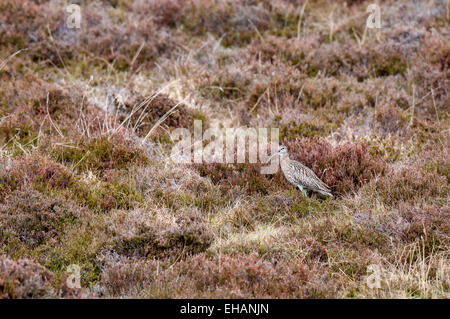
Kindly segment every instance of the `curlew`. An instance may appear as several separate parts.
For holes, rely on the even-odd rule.
[[[324,182],[320,180],[314,172],[309,168],[297,161],[290,159],[287,150],[285,146],[281,145],[278,151],[270,155],[268,162],[275,156],[278,155],[280,156],[280,165],[283,172],[287,180],[291,183],[298,187],[304,196],[307,197],[307,189],[317,192],[321,194],[333,197],[330,189]]]

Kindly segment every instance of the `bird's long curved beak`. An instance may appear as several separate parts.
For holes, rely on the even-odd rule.
[[[274,156],[278,155],[279,152],[277,151],[273,153],[273,155],[272,153],[268,159],[267,158],[266,164],[270,162],[270,161]]]

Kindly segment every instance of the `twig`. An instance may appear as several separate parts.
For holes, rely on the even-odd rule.
[[[60,136],[63,137],[65,137],[64,136],[60,130],[53,121],[49,113],[49,92],[47,92],[46,102],[46,106],[47,114],[52,125]]]
[[[257,28],[253,23],[249,17],[248,20],[255,30],[257,34],[263,42],[264,39],[263,37]]]
[[[254,110],[261,100],[264,95],[269,90],[269,86],[259,97],[258,99],[252,108],[250,109],[249,113],[250,113]]]
[[[411,110],[411,114],[410,125],[414,124],[413,123],[415,108],[415,85],[412,86],[413,92],[412,101]]]
[[[174,112],[177,107],[182,103],[185,102],[185,99],[179,102],[166,112],[155,124],[150,130],[144,138],[143,137],[142,144],[144,144],[146,140],[157,127],[163,122],[164,122],[167,117],[171,115],[170,114]]]
[[[300,31],[303,15],[304,17],[304,12],[307,4],[309,0],[306,0],[303,5],[301,9],[301,11],[297,27],[297,39],[299,39],[300,35]]]
[[[86,158],[86,156],[90,154],[90,153],[89,149],[84,156],[75,164],[76,165],[72,167],[72,171],[73,170]]]
[[[132,69],[135,62],[140,53],[143,48],[145,44],[145,42],[142,42],[142,43],[138,49],[132,60],[130,65],[130,69]]]
[[[437,108],[436,105],[434,94],[434,92],[433,88],[431,88],[431,92],[434,108],[435,110],[438,123],[440,124],[440,121]]]
[[[26,47],[25,49],[21,49],[17,51],[4,60],[0,65],[0,71],[4,68],[9,60],[20,53],[20,52],[28,50]]]

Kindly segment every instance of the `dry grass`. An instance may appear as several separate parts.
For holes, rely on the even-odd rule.
[[[305,1],[233,1],[229,0],[91,1],[83,3],[81,30],[67,28],[64,3],[26,0],[0,2],[0,298],[90,297],[193,298],[449,298],[450,219],[449,214],[449,75],[448,6],[436,1],[380,1],[383,29],[365,29],[367,1],[346,1],[346,5],[327,0]],[[334,189],[334,199],[304,198],[281,174],[260,175],[261,163],[180,165],[171,161],[171,130],[183,127],[192,130],[194,120],[203,120],[203,127],[278,127],[292,158],[301,161]],[[82,290],[67,287],[68,265],[80,265]],[[366,282],[375,268],[380,271],[380,288],[370,288]]]

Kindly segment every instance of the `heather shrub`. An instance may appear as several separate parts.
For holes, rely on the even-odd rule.
[[[50,144],[46,137],[59,138],[66,136],[74,136],[79,137],[80,133],[79,128],[86,126],[92,135],[100,132],[99,117],[103,122],[107,120],[100,110],[85,105],[78,87],[73,87],[69,90],[67,86],[61,86],[44,81],[34,76],[26,76],[9,82],[5,85],[0,85],[0,97],[3,93],[5,100],[5,116],[0,119],[0,144],[4,146],[15,155],[26,155],[36,148]],[[50,142],[61,142],[61,140],[53,140]],[[83,120],[84,126],[78,121]]]
[[[448,234],[450,230],[450,216],[448,215],[449,205],[444,203],[442,206],[434,203],[432,204],[420,204],[416,203],[400,202],[399,205],[399,212],[403,219],[407,224],[402,233],[402,240],[406,242],[420,242],[427,255],[440,250],[445,250],[449,243]]]
[[[4,41],[0,41],[0,47],[6,46],[13,50],[17,50],[26,48],[29,50],[25,54],[29,56],[33,62],[47,60],[52,62],[54,66],[64,67],[64,60],[69,59],[73,57],[73,51],[69,42],[64,40],[64,36],[71,32],[65,26],[65,20],[63,8],[58,6],[51,6],[46,3],[25,0],[15,1],[6,0],[8,1],[2,1],[0,10],[1,14],[0,19],[7,26],[0,31],[0,38]],[[55,40],[54,36],[59,40]]]
[[[8,193],[17,189],[27,189],[31,187],[43,190],[48,188],[63,189],[69,187],[73,181],[73,175],[68,169],[61,165],[37,154],[34,154],[30,156],[21,156],[11,162],[7,169],[0,172],[0,202],[3,201]]]
[[[184,258],[189,255],[205,251],[211,243],[213,238],[204,216],[194,209],[189,209],[175,217],[175,224],[163,225],[146,224],[138,225],[133,233],[129,234],[123,234],[116,239],[114,245],[114,251],[121,255],[132,257],[142,257],[162,259],[169,258],[171,259]]]
[[[133,13],[126,14],[124,18],[117,22],[113,21],[108,14],[109,7],[98,3],[87,4],[85,10],[87,15],[84,21],[86,21],[82,27],[86,31],[81,34],[79,40],[80,47],[89,52],[102,57],[114,65],[117,70],[124,71],[131,69],[137,65],[145,65],[154,61],[155,59],[172,45],[169,37],[162,39],[155,21],[147,16],[139,14]],[[97,63],[104,66],[104,63],[99,61]],[[139,51],[138,55],[135,54]]]
[[[402,168],[377,180],[374,184],[375,190],[386,204],[394,205],[401,201],[411,202],[416,201],[422,198],[426,201],[432,199],[443,199],[448,193],[448,185],[446,182],[444,177],[440,176],[435,172],[425,172],[419,166]]]
[[[320,220],[312,225],[313,230],[308,230],[308,234],[313,234],[318,242],[322,244],[326,244],[330,242],[334,242],[339,243],[338,247],[347,248],[354,253],[356,251],[364,251],[366,252],[371,249],[376,249],[381,252],[387,252],[391,240],[390,235],[377,227],[373,223],[367,222],[362,222],[357,219],[364,213],[360,213],[354,216],[352,221],[347,219],[341,220],[337,222],[328,217]],[[360,274],[364,271],[364,266],[354,261],[354,255],[349,262],[352,266],[352,272],[356,272]],[[331,257],[331,252],[327,249],[327,254]],[[370,212],[366,213],[370,216]],[[339,253],[335,251],[333,253]]]
[[[440,70],[438,66],[430,64],[420,59],[411,67],[411,79],[415,84],[415,93],[418,96],[424,96],[423,101],[420,106],[415,108],[416,115],[429,116],[438,116],[448,110],[449,93],[449,73],[448,69]]]
[[[436,66],[442,71],[448,74],[450,67],[450,44],[446,41],[444,41],[435,36],[425,37],[423,43],[422,51],[428,55],[429,59],[428,61],[432,64]]]
[[[301,98],[306,108],[310,108],[315,109],[321,108],[332,109],[332,105],[336,103],[340,98],[342,91],[340,83],[335,78],[327,77],[328,78],[309,79],[304,82],[303,87],[303,93]]]
[[[157,280],[156,276],[158,267],[155,261],[138,262],[134,259],[128,258],[123,258],[119,261],[112,261],[108,260],[102,268],[101,281],[103,289],[103,293],[107,296],[120,297],[125,296],[135,297],[148,285]]]
[[[256,110],[261,113],[268,108],[275,106],[281,110],[290,109],[298,104],[302,96],[302,82],[304,75],[293,66],[283,64],[276,58],[272,64],[265,64],[264,69],[260,71],[255,66],[255,72],[260,72],[259,76],[248,86],[248,92],[245,92],[245,103],[247,112]],[[242,85],[237,87],[242,91]]]
[[[311,139],[305,138],[301,138],[294,141],[284,141],[289,151],[290,158],[301,162],[310,168],[328,185],[332,188],[334,192],[341,194],[356,190],[377,176],[382,175],[388,170],[385,162],[379,155],[370,155],[366,145],[360,142],[346,143],[341,145],[333,146],[323,138],[315,137]]]
[[[381,106],[376,109],[375,118],[379,126],[380,130],[384,133],[393,133],[398,131],[405,127],[407,123],[407,119],[404,114],[403,110],[397,107],[391,103],[388,103]]]
[[[227,47],[232,46],[242,46],[250,43],[257,33],[255,28],[261,31],[268,28],[268,13],[264,7],[260,4],[254,3],[248,3],[237,1],[192,1],[187,4],[182,20],[183,29],[187,32],[194,35],[201,35],[209,32],[214,34],[219,37],[223,37],[222,44]]]
[[[309,236],[306,236],[300,240],[300,244],[299,247],[304,249],[308,252],[307,257],[307,259],[312,260],[317,260],[322,262],[326,262],[328,258],[328,256],[327,247],[323,244],[313,237]]]
[[[395,75],[404,75],[407,68],[407,59],[401,49],[401,48],[393,46],[387,45],[376,47],[376,48],[367,52],[368,58],[368,65],[369,75],[377,77],[381,77]]]
[[[21,299],[26,298],[36,298],[51,297],[55,295],[52,292],[52,286],[53,274],[45,268],[31,260],[25,259],[13,260],[7,257],[2,256],[0,259],[0,298],[17,298]]]
[[[113,134],[108,136],[104,135],[90,138],[90,139],[77,139],[74,144],[68,147],[62,146],[58,146],[53,149],[51,155],[55,160],[66,165],[71,165],[79,171],[85,171],[89,170],[102,175],[106,169],[123,169],[135,164],[143,164],[147,162],[148,158],[144,152],[121,134]]]
[[[33,247],[41,245],[44,241],[54,239],[63,233],[66,224],[72,224],[76,223],[82,212],[80,208],[67,201],[64,197],[48,196],[33,190],[27,189],[26,190],[16,191],[10,194],[0,206],[0,224],[2,229],[0,242],[3,247],[10,245],[8,249],[12,249],[17,241],[29,247]]]
[[[366,47],[359,49],[357,47],[346,44],[331,43],[329,44],[324,44],[307,57],[306,61],[308,66],[306,71],[309,75],[313,76],[317,75],[319,71],[335,76],[346,74],[354,76],[359,82],[373,77],[384,77],[394,75],[404,75],[407,67],[407,59],[401,49],[390,44],[385,44]]]
[[[288,266],[283,264],[275,265],[260,260],[254,256],[234,257],[226,255],[222,255],[219,262],[218,257],[213,258],[209,258],[201,254],[183,262],[178,266],[184,276],[188,277],[196,289],[205,293],[214,293],[218,286],[227,291],[228,297],[240,297],[251,298],[256,296],[289,297],[304,297],[305,293],[302,288],[312,276],[307,266],[301,263],[294,263]],[[238,289],[238,293],[232,293]]]
[[[133,128],[136,133],[142,137],[146,136],[157,122],[166,115],[167,117],[161,124],[152,134],[157,137],[161,137],[167,133],[167,129],[171,129],[180,127],[187,128],[192,127],[194,119],[198,119],[205,120],[204,116],[199,112],[195,112],[189,109],[186,105],[171,98],[165,94],[158,94],[139,102],[140,99],[134,99],[134,105],[126,104],[119,108],[119,115],[118,120],[125,125]],[[169,110],[176,106],[176,108],[171,111]]]
[[[258,193],[262,194],[266,194],[277,189],[279,185],[287,185],[283,177],[279,172],[274,175],[269,175],[261,174],[261,163],[251,164],[247,163],[241,164],[225,164],[214,163],[210,164],[197,164],[195,165],[201,177],[208,176],[212,180],[214,184],[219,185],[224,192],[230,191],[234,187],[238,187],[237,189],[241,192],[248,194],[254,194]]]
[[[135,14],[139,16],[141,19],[148,18],[152,19],[158,27],[162,27],[163,26],[174,27],[180,24],[184,14],[184,10],[186,9],[186,4],[182,4],[174,0],[162,0],[157,1],[141,1],[133,2],[131,8]]]
[[[123,259],[115,263],[107,263],[102,273],[102,282],[107,295],[120,296],[172,297],[183,298],[189,297],[200,298],[210,297],[223,298],[253,298],[258,296],[284,298],[324,298],[332,296],[334,290],[342,285],[341,281],[331,277],[324,269],[300,262],[287,263],[273,263],[259,259],[252,255],[246,256],[235,256],[225,255],[209,257],[202,253],[173,264],[160,260],[151,260],[144,262],[137,262],[133,259]],[[327,285],[323,284],[320,280],[327,280]]]
[[[105,2],[88,3],[83,6],[82,33],[68,28],[65,22],[66,14],[63,6],[52,6],[47,3],[35,3],[31,1],[23,0],[19,1],[7,1],[2,3],[2,19],[8,27],[3,29],[0,34],[3,40],[0,45],[13,46],[17,49],[28,47],[29,51],[27,54],[36,62],[49,60],[54,65],[58,67],[65,67],[68,60],[81,60],[82,57],[95,55],[94,64],[101,67],[105,67],[105,61],[120,71],[127,70],[141,64],[147,64],[154,60],[172,45],[169,37],[163,37],[158,30],[158,25],[171,24],[180,16],[174,13],[179,6],[174,2],[167,1],[164,5],[153,4],[146,6],[146,11],[151,10],[152,16],[139,14],[139,6],[121,18],[114,20],[114,15],[109,13],[113,7]],[[75,46],[79,50],[73,50]]]
[[[85,107],[82,104],[82,100],[80,92],[76,88],[72,88],[70,92],[65,88],[43,82],[45,83],[40,84],[44,87],[35,91],[35,96],[32,102],[32,107],[31,111],[33,115],[43,119],[46,115],[50,116],[57,123],[64,124],[68,122],[75,122],[80,115],[80,111],[85,111]]]
[[[313,39],[309,38],[304,41],[300,41],[296,38],[277,37],[270,35],[263,39],[257,38],[254,39],[249,47],[249,51],[255,59],[259,59],[265,62],[267,61],[272,63],[277,59],[278,59],[285,63],[290,64],[304,71],[304,60],[317,49],[318,43]]]

